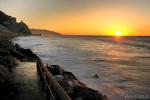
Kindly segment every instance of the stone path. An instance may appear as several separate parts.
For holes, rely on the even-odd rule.
[[[21,64],[17,67],[16,68],[12,74],[11,76],[12,80],[13,81],[15,82],[18,90],[18,92],[17,96],[15,96],[14,100],[46,100],[46,96],[45,95],[42,91],[40,82],[37,71],[36,67],[36,63],[25,62],[21,62]]]

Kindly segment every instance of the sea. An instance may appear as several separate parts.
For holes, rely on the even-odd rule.
[[[13,39],[14,42],[20,44],[22,47],[33,50],[43,61],[44,63],[51,64],[56,64],[62,66],[66,70],[70,71],[75,74],[75,75],[80,81],[84,83],[89,87],[99,91],[103,94],[107,95],[111,100],[121,100],[125,99],[126,100],[130,99],[132,100],[136,99],[141,100],[150,100],[150,37],[108,37],[100,36],[102,37],[94,36],[74,36],[52,37],[28,36],[24,37],[18,37]]]

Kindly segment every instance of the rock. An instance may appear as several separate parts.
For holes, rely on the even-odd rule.
[[[9,76],[8,78],[10,72],[8,71],[12,71],[16,68],[15,67],[19,62],[18,60],[24,61],[22,60],[30,61],[37,58],[37,57],[31,50],[22,48],[20,45],[16,44],[13,43],[7,40],[1,40],[0,43],[0,99],[3,100],[11,100],[11,99],[17,92],[16,85],[14,84],[12,78],[10,81]]]
[[[55,75],[54,77],[58,82],[62,82],[64,78],[62,75]]]
[[[76,98],[74,99],[76,100],[83,100],[82,97],[78,97]]]
[[[18,32],[23,33],[27,35],[30,35],[31,33],[30,29],[28,27],[24,22],[20,22],[19,24],[18,22],[18,28],[17,26]]]
[[[76,79],[77,81],[77,79],[73,73],[67,71],[63,71],[63,75],[66,76],[67,79]]]
[[[78,86],[83,86],[84,88],[85,84],[84,84],[77,79],[73,73],[66,71],[63,72],[64,79],[68,81],[68,85],[73,87]]]
[[[66,92],[70,97],[71,95],[72,100],[103,100],[103,96],[97,91],[86,87],[86,86],[77,79],[73,73],[66,71],[63,69],[58,65],[48,65],[47,63],[46,67],[54,76],[54,77]],[[98,77],[97,73],[95,76],[96,77]]]
[[[103,95],[98,92],[98,91],[85,87],[82,87],[79,86],[75,87],[73,91],[74,91],[72,95],[73,99],[76,100],[78,98],[82,98],[82,100],[103,100]]]
[[[103,100],[109,100],[107,96],[105,94],[103,97]]]
[[[3,32],[8,32],[8,33],[12,31],[8,31],[10,30],[6,27],[0,24],[0,31]]]
[[[37,55],[33,53],[30,49],[25,49],[20,46],[21,45],[15,44],[16,50],[15,49],[14,53],[22,58],[19,59],[29,60],[27,61],[31,60],[29,61],[35,61],[37,59]]]
[[[12,42],[11,42],[7,40],[1,40],[0,43],[0,48],[4,50],[8,51],[8,52],[16,49]]]
[[[48,70],[54,75],[63,75],[61,74],[65,71],[58,65],[51,65],[52,67]]]
[[[7,68],[2,65],[0,65],[0,90],[4,88],[5,88],[5,84],[7,84],[8,73],[9,73]]]
[[[9,37],[13,36],[26,35],[31,35],[31,32],[27,25],[23,22],[22,21],[18,23],[17,22],[15,17],[12,17],[7,15],[1,11],[0,12],[0,37]]]
[[[11,55],[13,57],[18,59],[22,61],[32,61],[36,59],[38,57],[29,49],[25,49],[18,45],[19,44],[14,44],[11,42],[7,40],[1,40],[0,43],[0,55],[5,55],[3,54]]]
[[[74,74],[70,72],[66,71],[63,69],[58,65],[48,65],[47,63],[46,67],[54,76],[54,77],[66,92],[72,99],[73,100],[103,100],[103,98],[102,93],[101,95],[98,91],[88,88],[76,78]],[[96,77],[98,77],[97,73],[95,76]]]
[[[67,80],[64,79],[62,83],[62,86],[64,89],[69,95],[73,93],[73,90],[74,86],[71,81]]]
[[[92,77],[95,78],[99,78],[99,76],[100,75],[96,74]]]
[[[13,57],[15,67],[16,66],[21,62],[18,60],[18,59]]]
[[[7,69],[7,68],[2,65],[0,65],[0,76],[7,77],[8,73],[9,73]]]
[[[9,72],[7,68],[5,66],[1,65],[0,66],[0,99],[3,100],[11,100],[13,96],[14,96],[16,92],[16,88],[13,86],[15,86],[13,82],[9,80],[9,76],[8,78],[9,74]]]
[[[6,55],[4,56],[0,56],[0,64],[7,68],[11,71],[15,68],[16,64],[16,60],[10,55]]]

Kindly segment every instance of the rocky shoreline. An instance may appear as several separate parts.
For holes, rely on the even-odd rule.
[[[56,79],[57,81],[60,85],[71,98],[73,100],[108,100],[107,96],[103,95],[100,93],[99,92],[99,91],[89,88],[83,83],[79,81],[73,73],[65,70],[58,65],[46,65],[46,67],[49,71],[50,72],[51,72],[54,77],[55,81]]]
[[[32,51],[28,49],[24,49],[17,44],[13,44],[13,43],[7,40],[1,40],[0,43],[0,98],[3,100],[11,100],[11,99],[17,92],[17,90],[14,83],[11,80],[10,82],[9,76],[12,71],[16,69],[15,68],[19,63],[21,61],[31,61],[35,60],[36,56],[37,57],[36,55],[32,53]]]
[[[12,82],[12,78],[10,81],[9,76],[11,72],[12,74],[14,69],[15,71],[15,67],[20,63],[18,62],[28,62],[33,61],[31,62],[35,62],[40,58],[29,49],[25,49],[23,48],[19,45],[6,40],[8,38],[10,38],[23,35],[30,35],[32,34],[30,30],[26,24],[22,21],[18,23],[17,22],[15,17],[12,17],[7,15],[1,11],[0,12],[0,57],[0,99],[5,100],[13,100],[11,99],[15,96],[17,96],[17,88],[16,84]],[[73,73],[65,70],[58,65],[49,65],[47,63],[45,67],[52,73],[52,74],[54,78],[60,85],[70,97],[73,100],[107,100],[107,98],[108,97],[104,96],[96,90],[89,88],[77,79]],[[61,34],[51,31],[43,30],[39,30],[35,29],[31,31],[34,33],[44,34],[42,35],[45,36],[61,36]],[[55,92],[56,91],[53,91],[56,96],[57,95]],[[94,77],[99,77],[95,75]],[[55,97],[59,100],[59,98]],[[50,34],[52,35],[47,35]]]
[[[2,98],[4,100],[10,100],[16,95],[17,97],[17,88],[16,88],[14,83],[9,80],[9,73],[13,73],[13,70],[15,70],[15,68],[19,63],[20,62],[31,62],[29,61],[35,62],[38,58],[39,57],[35,54],[29,49],[25,49],[20,46],[21,45],[15,44],[7,40],[1,40],[0,43],[0,98]],[[90,88],[89,88],[77,79],[74,75],[74,74],[63,69],[58,65],[52,65],[46,64],[45,66],[52,74],[55,79],[71,98],[73,100],[108,100],[107,96],[102,95],[102,94],[97,91]]]

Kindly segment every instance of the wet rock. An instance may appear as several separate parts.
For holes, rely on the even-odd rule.
[[[98,92],[98,91],[85,87],[78,86],[74,88],[74,92],[73,92],[72,96],[74,100],[77,98],[82,98],[82,100],[103,100],[103,95]]]
[[[49,70],[53,75],[63,75],[61,74],[65,71],[58,65],[51,65],[51,69],[50,67]]]
[[[55,75],[54,77],[58,82],[62,82],[64,78],[62,75]]]
[[[100,75],[96,74],[92,77],[95,78],[99,78],[99,76]]]
[[[70,82],[70,86],[74,87],[77,86],[83,86],[84,88],[85,84],[84,84],[77,79],[73,73],[66,71],[63,72],[64,79],[68,81],[69,84]]]
[[[17,44],[13,44],[13,43],[7,40],[1,40],[0,43],[0,55],[5,55],[3,54],[11,55],[13,57],[19,59],[17,60],[26,61],[33,61],[38,57],[29,49],[25,49],[21,47],[21,46]]]

